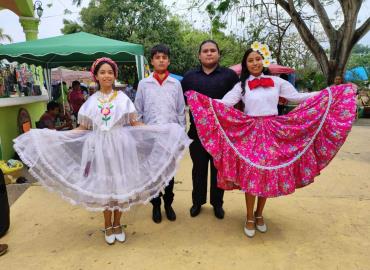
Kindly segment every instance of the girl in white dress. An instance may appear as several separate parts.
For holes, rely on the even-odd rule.
[[[190,140],[181,126],[177,124],[156,125],[146,126],[137,121],[135,108],[132,102],[124,93],[115,91],[112,87],[118,72],[117,64],[109,58],[100,58],[95,61],[91,69],[92,74],[101,89],[90,97],[83,105],[78,114],[79,127],[75,130],[59,132],[54,130],[44,129],[33,129],[15,139],[14,147],[25,164],[29,166],[31,174],[37,178],[43,185],[58,193],[73,204],[79,204],[93,211],[103,211],[105,223],[105,239],[108,244],[112,244],[116,241],[125,242],[125,236],[120,223],[121,213],[136,204],[149,202],[152,198],[157,197],[160,191],[167,185],[174,175],[179,161]]]

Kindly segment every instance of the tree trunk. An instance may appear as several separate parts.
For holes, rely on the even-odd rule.
[[[292,19],[303,41],[310,50],[316,59],[329,85],[333,83],[335,76],[340,75],[342,77],[350,54],[353,47],[370,29],[370,17],[356,30],[357,17],[363,1],[361,0],[343,0],[339,1],[344,15],[344,21],[341,27],[337,31],[332,25],[324,8],[319,0],[307,0],[308,4],[313,8],[318,16],[326,34],[330,45],[330,50],[329,57],[327,56],[325,51],[309,29],[299,13],[295,8],[293,0],[276,0],[279,5],[287,12]]]

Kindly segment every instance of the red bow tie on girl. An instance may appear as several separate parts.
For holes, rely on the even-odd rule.
[[[273,87],[274,85],[274,81],[270,78],[265,78],[261,77],[263,78],[256,78],[252,80],[248,81],[248,85],[250,89],[251,90],[252,90],[258,87]]]

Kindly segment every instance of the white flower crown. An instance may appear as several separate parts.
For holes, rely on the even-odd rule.
[[[252,43],[251,47],[253,51],[258,51],[263,57],[263,65],[264,67],[268,67],[271,63],[272,58],[271,57],[271,53],[267,45],[265,44],[261,44],[260,42],[256,41]]]

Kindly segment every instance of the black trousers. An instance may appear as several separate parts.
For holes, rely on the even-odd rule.
[[[198,138],[196,138],[190,145],[190,155],[193,163],[192,174],[193,187],[192,196],[193,205],[201,205],[205,204],[207,200],[208,164],[210,163],[211,182],[210,195],[210,202],[212,206],[217,207],[222,207],[223,201],[224,190],[217,187],[217,170],[213,163],[213,159],[209,153],[205,150]]]
[[[159,196],[151,200],[152,205],[155,206],[160,206],[161,204],[161,198],[163,195],[163,200],[165,205],[171,205],[173,201],[174,195],[173,191],[174,185],[174,178],[172,178],[172,179],[169,183],[169,185],[165,187],[164,194],[160,193]]]

